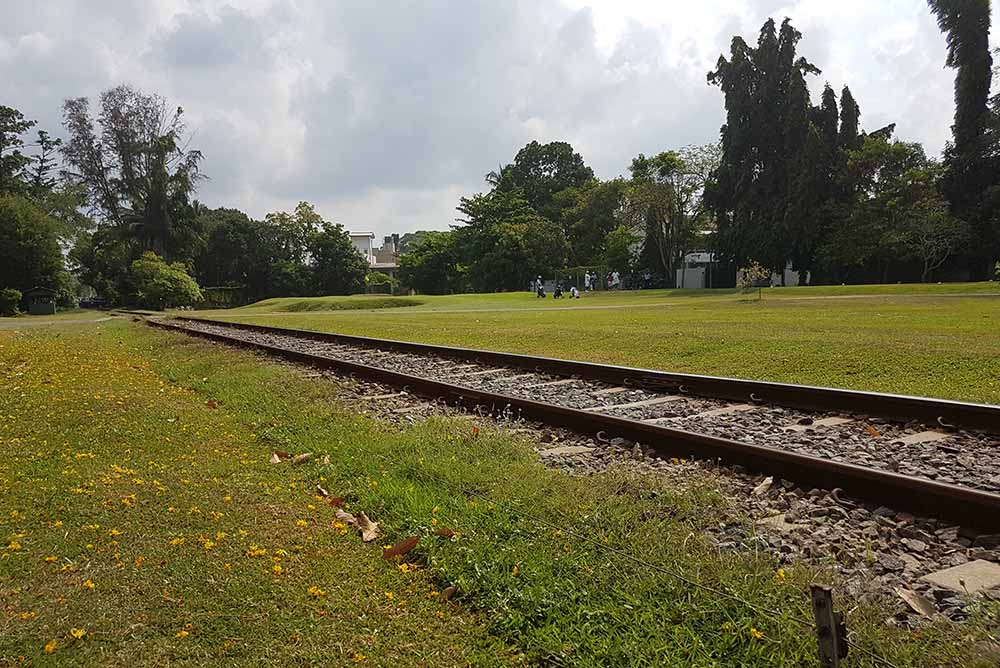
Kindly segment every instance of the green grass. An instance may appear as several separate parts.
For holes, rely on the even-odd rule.
[[[419,299],[407,297],[356,295],[343,297],[322,297],[278,298],[265,300],[240,308],[241,311],[285,312],[301,312],[374,309],[380,309],[418,306],[424,302]]]
[[[94,325],[0,333],[0,441],[6,455],[0,466],[0,662],[46,665],[254,665],[491,666],[531,664],[551,666],[815,666],[814,639],[792,617],[808,617],[807,583],[823,575],[805,567],[779,572],[772,560],[755,554],[718,552],[701,532],[734,512],[705,473],[680,486],[668,477],[621,470],[583,480],[543,469],[528,443],[465,418],[441,419],[399,430],[363,418],[339,402],[336,382],[304,377],[301,371],[245,353],[119,321]],[[997,619],[997,607],[980,609],[965,627],[938,621],[914,635],[883,624],[887,611],[845,598],[840,599],[858,640],[904,666],[975,665],[972,646]],[[382,524],[385,537],[370,546],[334,524],[333,509],[314,493],[316,482]],[[606,548],[620,550],[776,612],[769,615],[613,555]],[[410,568],[382,560],[380,546],[410,535],[422,536]],[[266,463],[277,449],[316,456],[302,467]],[[441,602],[440,590],[454,582],[465,593],[450,603]],[[449,540],[432,534],[443,526],[459,533]],[[872,665],[859,655],[848,665]]]
[[[246,310],[200,312],[196,315],[255,323],[534,354],[676,371],[1000,403],[1000,284],[839,286],[765,289],[762,301],[728,291],[650,291],[599,293],[576,300],[539,300],[525,293],[423,297],[423,306],[377,311],[272,314]]]

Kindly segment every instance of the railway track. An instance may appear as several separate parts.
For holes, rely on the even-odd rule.
[[[148,320],[151,325],[256,350],[301,363],[336,370],[404,389],[411,393],[497,417],[530,419],[595,435],[601,440],[618,437],[650,446],[661,456],[709,459],[818,488],[840,490],[848,496],[985,531],[1000,531],[1000,406],[673,373],[573,361],[191,318],[178,318],[170,321]]]

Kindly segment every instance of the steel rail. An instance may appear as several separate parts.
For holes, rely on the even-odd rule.
[[[741,466],[750,471],[776,476],[809,486],[827,489],[842,489],[845,495],[985,531],[1000,531],[1000,495],[891,472],[703,434],[476,389],[368,365],[186,327],[172,322],[146,320],[149,325],[257,351],[315,367],[334,369],[378,382],[404,387],[410,392],[474,410],[486,406],[493,415],[513,411],[517,416],[581,432],[614,436],[649,445],[659,456],[703,459]],[[281,334],[298,334],[292,330],[267,328]],[[235,329],[255,329],[259,327],[242,325]]]
[[[926,424],[1000,433],[1000,405],[993,405],[902,395],[671,372],[503,352],[479,350],[367,337],[180,316],[179,321],[191,321],[239,329],[331,342],[339,342],[417,354],[431,354],[449,358],[499,365],[556,375],[573,376],[654,391],[753,403],[770,404],[812,411],[835,412],[839,411],[903,421],[917,420]]]

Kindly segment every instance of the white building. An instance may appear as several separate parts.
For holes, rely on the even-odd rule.
[[[375,236],[374,232],[360,231],[362,232],[349,232],[352,244],[357,251],[365,258],[366,262],[370,265],[374,264],[375,260],[375,255],[374,242]]]

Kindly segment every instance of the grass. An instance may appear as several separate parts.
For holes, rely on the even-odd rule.
[[[676,371],[929,396],[1000,404],[1000,287],[995,283],[970,284],[845,286],[765,289],[762,301],[725,291],[650,291],[599,293],[571,301],[539,300],[525,293],[421,297],[425,304],[408,308],[374,311],[275,314],[249,309],[201,312],[196,315],[281,326],[561,357]]]
[[[355,295],[344,297],[322,297],[278,298],[265,300],[240,308],[245,311],[280,312],[300,312],[375,309],[393,308],[417,306],[423,303],[421,300],[408,297]]]
[[[771,560],[755,554],[718,552],[701,534],[735,511],[705,476],[685,485],[625,468],[583,480],[544,470],[527,442],[464,418],[440,419],[400,430],[362,418],[338,400],[337,384],[249,354],[116,320],[93,325],[0,333],[0,370],[7,390],[0,395],[0,533],[0,663],[40,665],[244,665],[497,666],[518,665],[629,666],[815,666],[814,639],[792,619],[808,616],[807,583],[820,574],[802,567],[779,571]],[[902,666],[975,665],[973,645],[997,619],[997,607],[979,609],[964,627],[938,621],[915,635],[883,624],[887,611],[843,598],[855,637]],[[384,538],[368,546],[334,521],[333,509],[314,493],[316,482],[347,501],[350,512],[365,511],[383,526]],[[738,596],[769,615],[620,558],[606,549],[619,550]],[[380,546],[414,534],[422,538],[408,565],[382,560]],[[305,466],[269,465],[268,456],[276,450],[316,453]],[[465,593],[446,604],[439,592],[454,583]],[[448,540],[432,533],[443,526],[459,533]],[[872,665],[858,654],[849,665]]]

